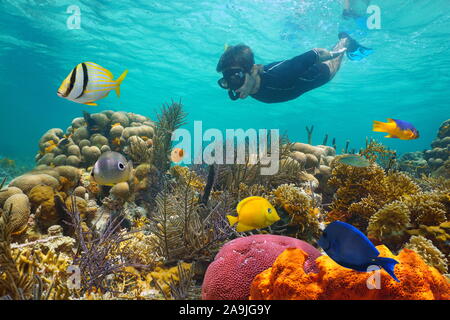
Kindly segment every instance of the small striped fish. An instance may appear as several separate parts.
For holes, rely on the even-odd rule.
[[[62,83],[57,93],[60,97],[79,103],[94,106],[98,105],[94,102],[107,96],[110,91],[114,89],[120,98],[120,86],[129,71],[125,70],[121,76],[117,80],[113,80],[113,76],[110,71],[92,62],[85,62],[77,65]]]

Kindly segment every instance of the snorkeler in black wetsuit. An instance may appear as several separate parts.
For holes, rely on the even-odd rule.
[[[219,86],[228,90],[231,100],[244,99],[249,96],[266,103],[275,103],[288,101],[296,98],[306,92],[321,86],[330,81],[338,71],[345,52],[351,60],[358,60],[369,54],[372,50],[364,47],[359,44],[346,33],[342,32],[339,35],[340,40],[331,51],[318,47],[291,59],[271,63],[264,66],[255,64],[252,50],[246,45],[229,46],[222,55],[217,66],[217,72],[223,72],[223,77],[218,82]]]

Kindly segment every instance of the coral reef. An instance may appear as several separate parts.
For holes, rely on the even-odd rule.
[[[379,210],[372,216],[370,218],[367,230],[368,237],[383,241],[391,248],[395,248],[405,241],[405,237],[407,237],[406,230],[410,222],[410,216],[408,208],[405,204],[400,201],[395,201],[386,205]]]
[[[308,259],[304,259],[299,267],[307,273],[317,271],[315,263],[315,259],[321,255],[319,251],[307,243],[297,239],[284,236],[268,235],[254,235],[235,239],[225,244],[216,256],[214,260],[209,266],[206,273],[202,287],[202,299],[215,300],[243,300],[248,299],[250,286],[253,279],[256,275],[271,266],[279,254],[287,248],[300,248],[309,254]]]
[[[292,234],[296,238],[302,239],[306,241],[311,241],[319,237],[320,217],[320,212],[321,196],[316,194],[311,189],[304,190],[292,184],[283,184],[273,190],[269,198],[274,200],[270,202],[277,208],[277,211],[283,210],[289,215],[288,226],[288,235]]]
[[[420,152],[420,151],[405,153],[400,159],[399,165],[402,170],[407,171],[417,176],[424,174],[430,174],[435,177],[443,177],[446,179],[450,179],[450,118],[442,123],[438,130],[437,136],[436,137],[431,144],[431,149]]]
[[[366,147],[359,152],[360,155],[363,156],[373,163],[377,163],[380,166],[386,171],[390,171],[392,169],[396,167],[396,159],[397,155],[395,150],[390,150],[389,148],[373,139],[366,139]]]
[[[407,172],[414,176],[419,177],[424,174],[430,173],[430,169],[428,163],[424,158],[424,155],[422,151],[414,151],[416,152],[411,152],[403,154],[400,158],[398,164],[401,171]]]
[[[392,171],[386,173],[382,168],[375,164],[368,167],[361,168],[348,166],[340,163],[335,163],[333,167],[332,176],[329,181],[329,184],[337,188],[334,199],[331,205],[331,210],[328,214],[328,219],[332,221],[337,220],[345,221],[354,225],[363,231],[367,228],[370,218],[373,215],[385,205],[397,200],[401,200],[404,196],[417,194],[421,192],[420,186],[404,173]]]
[[[103,152],[110,151],[115,151],[124,153],[137,164],[148,161],[150,157],[150,149],[153,144],[152,140],[154,133],[154,124],[150,119],[144,116],[128,112],[122,112],[104,111],[99,113],[89,114],[85,112],[84,117],[75,118],[65,132],[62,129],[56,128],[48,130],[39,140],[39,151],[36,156],[37,165],[58,166],[68,165],[74,167],[87,168],[93,165],[98,158]]]
[[[443,274],[447,273],[448,269],[448,265],[444,255],[439,249],[435,247],[431,241],[419,235],[420,236],[412,236],[409,241],[404,247],[413,250],[420,255],[423,260],[429,265],[434,267],[440,271]]]
[[[446,221],[437,226],[431,226],[421,225],[414,229],[407,230],[407,233],[410,235],[422,236],[432,241],[433,245],[434,245],[447,257],[447,261],[450,254],[450,222]]]
[[[278,154],[279,171],[272,175],[261,174],[263,163],[253,163],[249,148],[235,148],[235,157],[244,160],[240,163],[181,166],[171,162],[172,133],[184,124],[187,116],[180,102],[163,105],[153,123],[149,118],[128,112],[104,111],[75,118],[66,130],[56,128],[48,130],[40,139],[34,168],[19,167],[13,159],[0,158],[0,298],[15,299],[204,299],[249,299],[251,283],[256,276],[252,298],[341,298],[370,299],[375,297],[396,299],[445,298],[441,274],[448,271],[449,242],[450,182],[444,172],[448,166],[443,146],[448,142],[448,130],[442,126],[429,159],[422,153],[406,156],[397,164],[395,152],[373,140],[367,140],[366,148],[359,152],[373,163],[368,167],[358,168],[339,163],[335,140],[327,147],[327,135],[322,145],[311,145],[313,128],[307,128],[308,143],[291,143],[285,135],[280,138],[278,150],[270,148],[270,152]],[[387,245],[403,262],[404,266],[395,266],[403,282],[400,286],[388,280],[382,271],[384,292],[368,292],[363,285],[369,274],[355,272],[338,266],[314,247],[326,221],[341,220],[352,224],[368,235],[374,243]],[[282,219],[269,227],[239,234],[224,217],[235,212],[238,202],[249,196],[263,196],[275,207]],[[112,186],[100,186],[91,175],[92,166],[100,155],[108,151],[118,151],[134,164],[130,179]],[[68,282],[74,266],[79,267],[80,283]],[[408,159],[415,171],[408,171],[404,165]],[[280,280],[268,274],[279,269]],[[385,247],[379,247],[384,255],[393,256]],[[420,275],[413,272],[411,265],[418,265]],[[427,163],[428,169],[419,170],[419,163]],[[342,152],[348,153],[349,140]],[[415,174],[414,178],[397,168]],[[438,158],[443,160],[441,165],[435,166]]]
[[[333,300],[337,299],[366,300],[446,300],[450,299],[450,283],[436,268],[427,265],[417,253],[408,249],[403,249],[396,257],[384,246],[377,246],[381,256],[393,258],[400,262],[395,267],[395,272],[400,281],[398,284],[385,271],[381,269],[379,284],[375,279],[374,283],[369,278],[374,273],[359,272],[340,266],[327,256],[321,256],[315,260],[318,267],[318,273],[306,273],[302,267],[309,255],[302,250],[290,248],[281,253],[272,266],[255,277],[250,287],[250,299],[261,300],[287,299],[292,300]],[[380,289],[368,289],[376,287]]]
[[[31,209],[30,206],[30,202],[28,198],[25,194],[18,193],[11,196],[6,200],[3,207],[3,211],[10,211],[11,215],[11,219],[10,221],[12,234],[15,235],[21,234],[25,232],[28,226],[28,221],[30,214]]]
[[[33,187],[40,185],[45,185],[49,186],[53,188],[59,188],[59,180],[54,177],[48,174],[42,173],[27,173],[14,179],[9,183],[9,187],[16,187],[22,190],[26,195],[30,192]]]
[[[331,175],[331,170],[330,166],[336,155],[336,150],[332,147],[324,145],[319,145],[315,146],[308,144],[296,142],[292,144],[290,157],[295,160],[308,172],[313,174],[318,179],[319,187],[319,191],[325,196],[332,197],[333,191],[328,184],[328,180]]]

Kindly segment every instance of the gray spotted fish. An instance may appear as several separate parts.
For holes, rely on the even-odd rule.
[[[129,71],[125,70],[121,76],[117,79],[113,81],[113,76],[111,72],[99,65],[92,62],[83,62],[76,66],[63,81],[57,92],[58,96],[72,101],[78,103],[95,106],[98,105],[94,102],[107,96],[111,90],[115,90],[119,98],[120,96],[120,86]]]
[[[361,156],[357,155],[349,154],[341,157],[337,160],[338,162],[355,167],[369,167],[371,164],[371,162],[365,158]]]
[[[133,168],[132,161],[128,162],[124,156],[117,152],[109,151],[104,153],[99,157],[92,170],[91,175],[95,182],[96,182],[100,185],[109,186],[113,186],[118,183],[128,181],[131,176],[131,173]]]

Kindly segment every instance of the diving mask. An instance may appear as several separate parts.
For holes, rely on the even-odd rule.
[[[231,68],[233,69],[228,69],[223,72],[223,78],[218,80],[218,85],[224,89],[228,89],[229,96],[233,100],[237,100],[239,97],[239,93],[234,92],[245,84],[245,71],[240,68]]]

